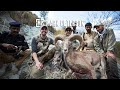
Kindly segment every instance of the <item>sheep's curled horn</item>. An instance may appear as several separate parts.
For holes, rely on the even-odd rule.
[[[77,40],[81,43],[78,49],[76,50],[79,50],[82,46],[83,43],[82,38],[81,36],[77,34],[72,34],[74,35],[70,35],[68,38],[69,41]],[[55,37],[55,45],[58,40],[62,40],[63,42],[64,38],[62,35],[59,35]]]
[[[70,35],[69,40],[70,41],[77,40],[81,43],[77,50],[78,50],[82,47],[83,43],[82,38],[81,36],[77,34],[72,34],[74,35]]]
[[[55,38],[54,43],[56,44],[58,40],[62,40],[63,42],[63,36],[61,35],[57,35]]]

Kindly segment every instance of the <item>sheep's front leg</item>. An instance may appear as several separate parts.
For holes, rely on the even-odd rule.
[[[106,68],[106,63],[104,57],[101,61],[100,71],[101,73],[101,79],[107,79]]]

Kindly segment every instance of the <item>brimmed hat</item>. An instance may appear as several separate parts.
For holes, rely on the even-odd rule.
[[[95,25],[94,24],[94,28],[98,27],[99,26],[104,26],[104,24],[100,22],[98,23]]]

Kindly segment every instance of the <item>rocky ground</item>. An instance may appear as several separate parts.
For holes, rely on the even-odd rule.
[[[31,62],[30,60],[31,56],[27,58],[26,59],[23,63],[19,68],[15,68],[17,67],[13,64],[15,63],[11,63],[7,65],[4,65],[0,70],[0,79],[33,79],[33,77],[31,77]],[[60,65],[61,61],[62,60],[53,60],[54,58],[53,59],[49,61],[49,62],[45,64],[43,70],[44,68],[44,71],[40,78],[43,79],[76,79],[75,75],[73,74],[75,73],[68,72],[68,70],[64,68],[63,67],[61,63]],[[24,35],[26,39],[26,41],[28,42],[30,49],[31,47],[31,42],[33,37],[38,35],[39,33],[39,28],[27,26],[28,25],[24,25],[23,27],[22,25],[21,31],[20,33]],[[8,31],[9,31],[8,24],[11,21],[15,21],[12,19],[7,15],[4,15],[6,16],[0,18],[4,19],[3,22],[5,19],[6,25],[4,25],[4,22],[0,23],[0,28],[1,28],[0,32],[3,31],[7,30]],[[119,75],[120,73],[120,59],[117,59],[118,61]],[[49,32],[48,35],[49,37],[53,38],[53,34]],[[86,75],[83,75],[83,79],[87,79]],[[52,49],[52,46],[51,47]]]

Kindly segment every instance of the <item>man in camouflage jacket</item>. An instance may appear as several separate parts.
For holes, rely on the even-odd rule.
[[[106,60],[106,70],[107,68],[106,72],[109,80],[110,79],[116,79],[120,78],[118,76],[118,70],[117,63],[116,59],[114,45],[115,47],[116,40],[115,35],[112,29],[105,29],[103,24],[101,23],[98,24],[93,27],[96,28],[96,29],[98,33],[94,39],[94,46],[95,50],[101,54],[103,54],[105,56]]]

